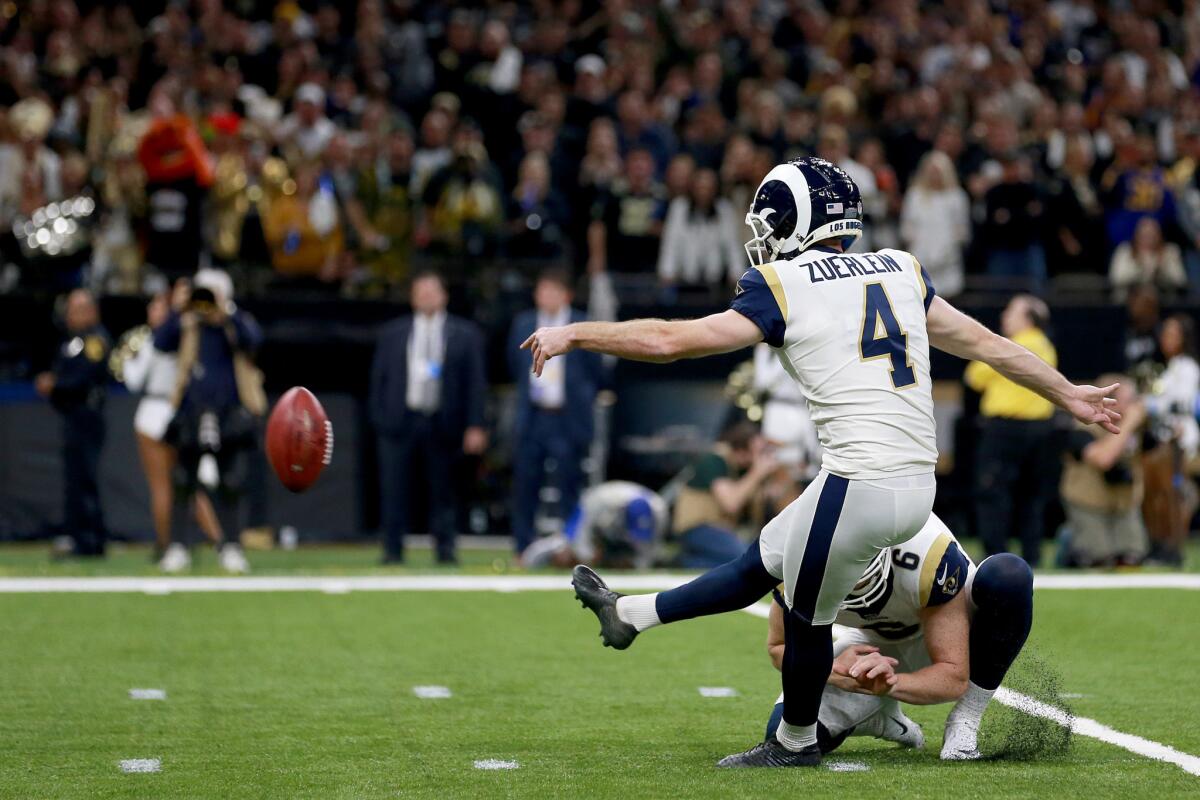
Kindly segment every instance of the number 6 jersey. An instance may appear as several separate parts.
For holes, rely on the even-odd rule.
[[[863,631],[870,642],[881,645],[909,639],[921,634],[921,611],[950,601],[961,591],[969,591],[975,567],[944,523],[932,513],[925,526],[909,541],[889,549],[891,567],[884,589],[869,606],[862,608],[839,608],[835,623]]]
[[[933,472],[937,457],[925,315],[935,293],[927,274],[911,254],[894,249],[870,253],[844,254],[816,246],[793,258],[753,267],[740,278],[731,307],[757,324],[805,395],[824,450],[823,469],[849,479],[895,477]]]

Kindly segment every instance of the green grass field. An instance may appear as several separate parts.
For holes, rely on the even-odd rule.
[[[718,771],[715,760],[758,739],[779,686],[764,653],[765,621],[741,612],[653,631],[624,654],[600,648],[594,620],[564,591],[515,593],[443,592],[89,594],[0,594],[0,798],[168,798],[585,797],[589,798],[760,797],[800,791],[806,796],[1171,798],[1200,795],[1200,778],[1112,745],[1077,736],[1066,754],[969,764],[942,764],[937,758],[946,707],[908,708],[930,740],[923,752],[902,751],[876,740],[852,739],[830,759],[863,762],[870,771]],[[1076,714],[1200,755],[1200,695],[1195,688],[1193,658],[1200,635],[1200,593],[1181,590],[1040,590],[1030,650],[1056,672]],[[40,574],[64,567],[30,568],[33,556],[19,548],[0,551],[3,574]],[[994,704],[984,721],[984,737],[1028,718]],[[117,763],[130,758],[161,758],[160,774],[123,774]],[[451,688],[449,699],[417,699],[411,687],[430,683]],[[476,759],[514,760],[521,766],[511,772],[474,769]],[[324,557],[327,571],[370,569],[371,551],[355,564]],[[130,688],[164,688],[166,701],[129,699]],[[699,686],[732,686],[739,697],[701,698]],[[265,554],[298,559],[295,570],[318,569],[316,555]],[[466,570],[492,569],[486,552]],[[259,557],[259,571],[288,568]]]

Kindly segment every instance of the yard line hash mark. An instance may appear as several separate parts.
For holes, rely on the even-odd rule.
[[[452,697],[452,692],[448,687],[435,685],[423,685],[419,686],[414,686],[412,690],[415,696],[422,699],[443,699]]]
[[[119,767],[123,773],[154,773],[161,772],[161,760],[156,758],[144,759],[127,759],[119,762]]]
[[[166,700],[166,691],[163,689],[149,688],[134,688],[129,690],[129,695],[130,699],[139,700]]]
[[[737,690],[731,687],[698,687],[699,694],[704,697],[715,698],[737,697],[739,694]]]
[[[487,759],[474,760],[474,768],[482,770],[513,770],[519,768],[519,762],[511,760]]]

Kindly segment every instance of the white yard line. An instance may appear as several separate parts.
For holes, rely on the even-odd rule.
[[[1005,705],[1032,715],[1044,718],[1071,729],[1073,733],[1102,741],[1152,759],[1176,765],[1193,775],[1200,775],[1200,757],[1181,752],[1169,746],[1138,736],[1121,732],[1092,719],[1072,716],[1058,707],[1042,702],[1023,694],[1001,687],[994,696],[997,701]],[[747,613],[764,618],[769,616],[770,603],[759,603],[743,609]]]
[[[1044,718],[1071,729],[1073,733],[1092,738],[1117,746],[1139,755],[1159,761],[1173,764],[1193,775],[1200,776],[1200,757],[1181,752],[1169,746],[1135,735],[1121,732],[1092,719],[1072,716],[1058,708],[1022,694],[1002,687],[995,693],[995,699],[1005,705],[1032,715]]]
[[[314,576],[173,577],[80,577],[0,578],[0,593],[124,593],[169,594],[177,592],[256,592],[311,591],[338,594],[354,591],[564,591],[570,589],[570,577],[564,575],[365,575],[332,577]],[[1200,590],[1200,574],[1159,573],[1155,574],[1119,574],[1043,575],[1035,577],[1035,588],[1053,590],[1154,588]],[[694,574],[664,573],[624,573],[607,577],[609,585],[616,590],[664,590],[673,588],[693,578]]]

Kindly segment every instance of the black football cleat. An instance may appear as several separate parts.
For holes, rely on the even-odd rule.
[[[580,600],[583,607],[592,611],[600,621],[601,627],[600,636],[605,646],[620,650],[628,648],[638,634],[637,629],[632,625],[621,620],[617,614],[616,604],[621,595],[610,590],[601,578],[587,566],[579,565],[573,569],[572,583],[576,598]]]
[[[717,767],[722,768],[798,767],[815,767],[821,764],[821,753],[818,745],[814,744],[799,751],[788,750],[773,737],[743,752],[725,757],[717,763]]]

